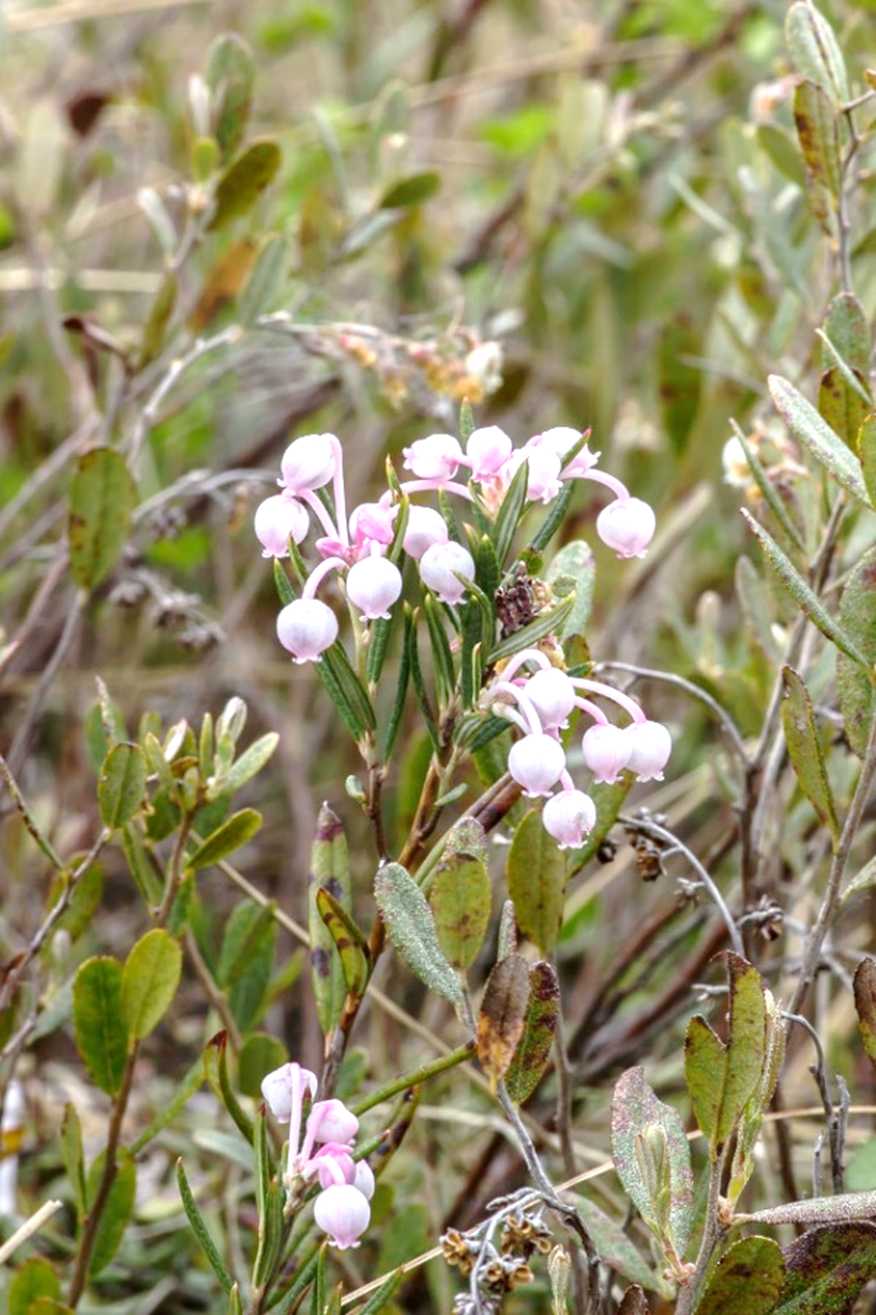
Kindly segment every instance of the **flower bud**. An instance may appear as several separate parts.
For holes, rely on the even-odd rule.
[[[319,1144],[330,1143],[346,1144],[352,1142],[358,1130],[359,1123],[358,1118],[349,1111],[341,1100],[334,1098],[317,1102],[313,1106],[307,1123],[307,1135]]]
[[[582,749],[585,764],[592,772],[597,782],[612,783],[617,780],[621,771],[628,765],[632,750],[624,729],[611,724],[598,724],[590,727],[583,736]]]
[[[466,442],[466,454],[471,464],[472,477],[478,480],[488,479],[496,475],[512,454],[512,440],[498,425],[474,429]]]
[[[596,821],[596,809],[592,798],[587,794],[577,789],[568,789],[551,796],[544,805],[542,819],[545,829],[561,849],[578,847],[582,844],[585,837],[592,829]]]
[[[361,1160],[355,1163],[353,1184],[370,1202],[375,1190],[375,1179],[372,1171],[366,1160]]]
[[[346,577],[346,590],[348,598],[363,614],[366,619],[389,618],[389,609],[398,599],[402,590],[402,576],[397,566],[386,558],[378,555],[371,555],[360,560],[351,567]]]
[[[462,576],[468,580],[473,580],[475,575],[475,564],[470,554],[461,544],[450,540],[445,543],[437,543],[428,548],[420,560],[419,566],[421,579],[443,602],[456,605],[464,596],[465,586],[456,576]]]
[[[598,535],[607,546],[615,550],[620,559],[643,557],[655,531],[656,519],[653,510],[647,503],[635,497],[614,499],[598,515],[596,525]]]
[[[309,528],[309,518],[306,508],[294,498],[278,494],[261,501],[254,515],[254,531],[263,549],[263,557],[282,558],[288,556],[288,542],[290,538],[297,544],[305,538]]]
[[[278,638],[283,646],[292,653],[297,664],[315,660],[334,643],[338,633],[338,625],[334,613],[325,603],[313,598],[300,598],[285,606],[278,615],[276,625]]]
[[[324,433],[301,436],[287,447],[281,462],[282,484],[293,494],[316,490],[329,482],[335,472],[335,445],[338,441],[333,434]]]
[[[331,1185],[318,1195],[314,1204],[314,1219],[317,1224],[328,1236],[330,1243],[342,1250],[357,1246],[370,1221],[370,1208],[368,1200],[354,1185]]]
[[[322,1146],[304,1167],[303,1176],[308,1179],[316,1176],[322,1188],[326,1189],[334,1184],[354,1183],[356,1170],[349,1146],[331,1142]]]
[[[314,1073],[293,1062],[288,1062],[266,1075],[261,1084],[261,1092],[265,1102],[275,1118],[284,1123],[289,1121],[296,1102],[300,1102],[306,1089],[313,1097],[317,1090],[317,1079]]]
[[[359,546],[367,542],[376,542],[385,546],[391,544],[394,536],[394,523],[399,509],[397,505],[383,505],[379,503],[365,503],[355,508],[349,517],[349,528],[354,541]]]
[[[625,727],[623,733],[630,747],[627,767],[635,773],[640,781],[659,780],[663,779],[663,770],[671,754],[672,742],[670,732],[663,724],[649,720],[639,722],[634,722]]]
[[[565,672],[555,668],[545,668],[536,672],[526,683],[524,692],[534,706],[545,729],[552,730],[564,726],[575,705],[577,694],[570,678]]]
[[[428,549],[436,544],[447,544],[449,537],[447,525],[442,516],[433,508],[411,504],[403,541],[404,552],[418,561]]]
[[[403,450],[405,468],[409,470],[419,479],[434,480],[450,480],[455,476],[462,460],[463,454],[458,439],[448,433],[437,433],[416,441]]]
[[[524,793],[531,798],[548,794],[558,782],[565,768],[565,754],[560,743],[549,735],[532,733],[525,736],[513,744],[508,757],[508,768],[511,775],[523,788]]]

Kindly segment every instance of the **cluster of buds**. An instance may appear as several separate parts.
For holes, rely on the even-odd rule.
[[[469,549],[452,539],[445,519],[432,507],[411,502],[400,545],[395,543],[395,523],[401,506],[390,488],[377,501],[356,506],[348,516],[341,443],[333,433],[301,436],[290,444],[281,460],[280,492],[260,503],[255,515],[255,531],[266,557],[287,557],[290,543],[302,544],[315,521],[323,532],[313,545],[321,559],[306,579],[301,596],[281,609],[276,627],[280,642],[299,663],[317,660],[338,638],[338,622],[332,609],[315,595],[325,578],[335,570],[342,577],[347,600],[364,624],[389,616],[402,593],[402,574],[396,559],[403,553],[416,562],[422,583],[449,607],[459,605],[476,573]],[[404,450],[404,466],[414,477],[399,486],[407,497],[441,491],[471,502],[476,498],[492,515],[498,510],[517,471],[527,465],[527,500],[547,504],[557,497],[567,481],[580,478],[601,483],[613,493],[613,500],[600,512],[595,525],[600,538],[623,558],[643,556],[655,530],[655,516],[649,505],[634,497],[618,479],[595,468],[599,455],[591,452],[578,431],[563,427],[547,430],[515,449],[509,436],[497,426],[474,429],[464,445],[450,433],[437,433],[416,441]]]
[[[614,783],[623,771],[632,771],[639,781],[660,780],[672,748],[671,734],[663,724],[648,719],[639,704],[631,697],[602,682],[583,677],[574,677],[554,666],[543,651],[529,647],[513,657],[482,697],[492,711],[511,720],[523,733],[509,751],[508,770],[529,798],[545,797],[543,825],[561,848],[579,847],[596,822],[596,807],[591,796],[576,787],[568,771],[561,735],[576,708],[592,720],[581,741],[582,757],[595,782]],[[594,697],[610,701],[630,719],[622,726],[610,721]]]
[[[374,1176],[365,1160],[354,1161],[354,1142],[359,1126],[357,1117],[338,1099],[314,1101],[317,1090],[317,1079],[314,1073],[292,1061],[269,1073],[262,1081],[261,1090],[266,1104],[278,1121],[288,1125],[288,1146],[284,1183],[289,1203],[299,1200],[304,1188],[315,1180],[321,1189],[314,1202],[314,1220],[333,1245],[342,1250],[357,1246],[370,1221],[370,1201],[374,1191]],[[313,1101],[305,1122],[305,1105]]]

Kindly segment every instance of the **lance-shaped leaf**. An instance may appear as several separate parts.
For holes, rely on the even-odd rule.
[[[282,1041],[266,1033],[256,1032],[247,1037],[240,1050],[238,1061],[238,1085],[243,1094],[256,1098],[260,1095],[261,1082],[267,1074],[282,1066],[288,1059],[288,1052]]]
[[[216,138],[224,158],[236,150],[242,140],[250,111],[255,73],[255,65],[251,50],[237,33],[223,33],[212,42],[207,54],[205,81],[212,94]]]
[[[375,899],[393,946],[419,979],[432,990],[446,998],[459,1011],[463,1009],[464,999],[459,979],[441,950],[431,909],[420,889],[404,868],[399,863],[389,863],[379,869],[375,879]]]
[[[876,507],[876,413],[871,412],[867,415],[860,428],[857,439],[857,449],[862,468],[863,477],[869,498],[871,506]]]
[[[226,772],[217,774],[216,778],[209,782],[208,799],[214,799],[223,794],[231,794],[240,789],[264,767],[273,754],[279,741],[277,732],[268,732],[251,744]]]
[[[566,860],[563,852],[542,825],[540,809],[533,809],[526,814],[517,827],[508,855],[507,868],[508,892],[513,901],[519,929],[536,944],[544,955],[550,955],[556,946],[562,918],[566,877]]]
[[[665,1137],[665,1157],[668,1168],[669,1197],[667,1214],[671,1240],[677,1254],[683,1255],[693,1226],[693,1185],[690,1161],[690,1149],[680,1118],[674,1109],[660,1102],[645,1078],[643,1069],[639,1066],[627,1070],[616,1083],[612,1099],[611,1132],[612,1152],[616,1170],[628,1194],[648,1225],[654,1229],[659,1211],[650,1183],[644,1174],[639,1149],[642,1137],[656,1126],[661,1129]]]
[[[223,1262],[219,1251],[209,1231],[192,1194],[181,1159],[177,1159],[177,1182],[184,1210],[194,1233],[203,1252],[225,1293],[230,1293],[232,1286],[232,1279]]]
[[[518,1103],[526,1102],[536,1089],[548,1065],[558,1024],[560,992],[556,972],[548,961],[539,961],[529,970],[529,996],[523,1031],[505,1076],[506,1087],[511,1099]],[[513,951],[513,947],[500,956],[504,958]]]
[[[876,1066],[876,960],[867,956],[859,964],[854,977],[854,994],[860,1033],[865,1051]]]
[[[93,589],[103,581],[113,569],[127,540],[133,507],[136,501],[136,490],[123,457],[116,450],[105,447],[95,447],[78,459],[70,490],[68,524],[68,536],[71,571],[76,582],[85,589]]]
[[[68,1102],[64,1109],[60,1132],[60,1145],[62,1161],[72,1189],[74,1203],[80,1218],[85,1212],[85,1182],[83,1140],[80,1121],[74,1105]]]
[[[801,76],[814,82],[824,90],[835,104],[841,104],[849,100],[849,88],[844,59],[831,26],[810,0],[795,0],[788,10],[785,23],[785,37],[790,57],[796,70]]]
[[[526,962],[519,954],[511,953],[495,964],[486,982],[477,1024],[477,1052],[479,1060],[494,1088],[507,1071],[523,1034],[529,996],[529,974]]]
[[[820,1224],[835,1224],[861,1220],[867,1221],[876,1216],[876,1191],[862,1191],[801,1200],[757,1211],[751,1214],[737,1214],[738,1222],[770,1225],[807,1223]]]
[[[28,1315],[32,1304],[42,1297],[54,1301],[60,1297],[61,1289],[60,1280],[49,1262],[41,1257],[32,1257],[21,1265],[10,1283],[8,1291],[8,1315]]]
[[[145,756],[138,745],[122,742],[113,746],[104,760],[99,777],[97,790],[101,819],[105,826],[115,829],[123,826],[132,819],[140,807],[145,793],[147,774]]]
[[[860,463],[857,458],[805,397],[791,384],[780,376],[770,375],[768,381],[769,390],[775,406],[794,434],[809,450],[813,456],[845,489],[862,502],[868,501]]]
[[[841,292],[831,299],[823,325],[822,354],[822,367],[826,369],[837,362],[837,355],[852,370],[864,375],[868,371],[871,348],[869,327],[866,312],[858,299],[850,292]]]
[[[100,1089],[112,1095],[119,1091],[127,1057],[128,1035],[122,1007],[122,967],[116,959],[108,956],[98,956],[86,960],[77,971],[73,987],[73,1016],[77,1047],[92,1079]]]
[[[812,1229],[791,1243],[785,1252],[786,1276],[780,1302],[775,1309],[775,1315],[851,1315],[863,1288],[876,1275],[876,1225],[864,1222],[848,1222]]]
[[[540,640],[553,633],[562,633],[565,622],[575,602],[575,595],[573,591],[551,607],[542,611],[528,624],[501,641],[490,653],[487,660],[487,665],[493,665],[524,649],[537,645]]]
[[[770,534],[743,507],[742,514],[762,545],[768,563],[788,592],[817,627],[843,654],[865,667],[870,667],[862,649],[849,634],[845,627],[833,618]]]
[[[811,699],[804,683],[798,673],[787,665],[782,668],[784,695],[781,708],[782,720],[789,756],[800,786],[821,819],[829,828],[835,839],[838,835],[839,826],[820,741],[816,727]]]
[[[684,1046],[685,1079],[697,1124],[710,1142],[716,1131],[722,1092],[726,1057],[724,1045],[703,1017],[695,1014],[688,1024]]]
[[[182,964],[182,950],[177,940],[162,928],[154,928],[138,940],[129,953],[124,966],[122,981],[122,1006],[130,1035],[141,1040],[154,1029],[172,1001],[180,981]]]
[[[117,1251],[132,1214],[136,1193],[136,1164],[130,1153],[122,1148],[117,1154],[116,1170],[97,1228],[89,1265],[89,1275],[93,1277],[102,1271],[110,1262]],[[90,1210],[94,1203],[104,1171],[105,1158],[102,1152],[91,1165],[86,1179],[86,1210]]]
[[[576,1208],[599,1259],[621,1276],[647,1290],[659,1291],[660,1287],[650,1267],[619,1223],[606,1214],[594,1203],[580,1196],[576,1203]]]
[[[794,117],[802,153],[811,175],[835,197],[839,195],[841,169],[837,120],[833,107],[825,91],[815,83],[803,80],[796,88],[794,99]]]
[[[218,983],[227,988],[231,1011],[242,1030],[246,1031],[255,1022],[266,996],[272,971],[276,936],[276,925],[273,905],[259,906],[249,900],[243,900],[235,907],[227,921],[220,951],[216,974]]]
[[[187,865],[192,871],[217,863],[249,841],[261,827],[263,816],[256,810],[248,808],[235,813],[212,832],[186,859]]]
[[[571,593],[574,601],[568,615],[564,621],[560,637],[564,638],[585,632],[591,613],[595,582],[595,559],[589,544],[583,540],[574,540],[562,547],[554,557],[546,573],[546,579],[561,597]]]
[[[876,548],[870,548],[858,561],[849,578],[840,601],[839,621],[844,631],[871,670],[876,663]],[[853,750],[860,756],[864,755],[876,706],[876,695],[870,673],[858,662],[850,661],[841,653],[837,660],[837,689],[846,735]]]
[[[429,891],[429,901],[435,920],[438,941],[449,962],[457,969],[466,969],[473,963],[482,945],[489,923],[491,908],[491,887],[486,865],[482,857],[456,851],[443,856],[435,872]]]
[[[520,465],[507,490],[495,521],[493,536],[498,565],[503,568],[525,505],[529,471],[528,464],[524,461]]]
[[[858,434],[872,404],[868,397],[862,396],[863,386],[856,376],[850,375],[840,367],[832,367],[823,374],[819,385],[818,406],[819,412],[830,426],[842,439],[853,453],[857,452]]]
[[[308,927],[310,935],[312,980],[319,1022],[324,1033],[328,1034],[338,1023],[346,994],[344,972],[334,937],[323,919],[317,900],[317,892],[323,887],[348,914],[353,907],[348,845],[341,821],[327,803],[320,808],[311,854],[311,862],[308,883]]]
[[[219,229],[247,213],[276,176],[282,161],[281,149],[275,140],[264,139],[252,143],[230,164],[219,180],[215,194],[215,209],[209,225],[210,230]]]
[[[351,916],[336,897],[323,885],[316,890],[316,905],[321,918],[331,936],[339,956],[347,991],[350,995],[361,997],[367,985],[370,968],[370,958],[366,940]]]
[[[766,1005],[762,981],[756,968],[738,955],[728,951],[726,957],[729,982],[729,1030],[721,1097],[716,1119],[712,1150],[715,1157],[736,1128],[744,1107],[760,1080],[764,1064],[766,1041]]]
[[[785,1265],[780,1247],[770,1237],[750,1236],[733,1243],[722,1255],[714,1269],[696,1309],[696,1315],[767,1315],[772,1311],[782,1290],[785,1274]]]
[[[792,544],[802,550],[803,542],[800,533],[790,516],[782,498],[770,479],[755,449],[735,420],[731,420],[732,429],[742,449],[753,478],[767,505]]]
[[[726,1190],[727,1199],[734,1205],[752,1175],[755,1165],[755,1151],[764,1115],[771,1102],[777,1086],[785,1054],[787,1026],[779,1007],[769,991],[764,991],[767,1023],[765,1055],[760,1079],[743,1110],[737,1133],[729,1183]]]

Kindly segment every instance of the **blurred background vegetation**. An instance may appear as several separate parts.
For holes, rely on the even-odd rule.
[[[455,427],[461,401],[520,440],[551,425],[590,426],[604,465],[658,509],[658,539],[645,562],[626,564],[595,544],[595,594],[587,638],[593,657],[638,662],[683,674],[719,696],[747,735],[757,733],[789,614],[740,553],[755,559],[720,461],[731,415],[761,442],[777,481],[794,478],[794,450],[772,419],[764,379],[774,369],[801,383],[818,355],[814,329],[834,286],[835,264],[808,202],[793,126],[781,4],[699,0],[363,0],[176,3],[66,0],[54,5],[7,4],[0,18],[0,286],[3,302],[0,348],[0,740],[36,812],[63,851],[88,847],[94,826],[97,674],[132,730],[149,708],[168,724],[218,711],[233,693],[249,704],[248,735],[278,729],[280,751],[247,791],[266,824],[238,861],[249,880],[300,920],[317,808],[327,798],[348,827],[361,892],[374,871],[365,825],[341,784],[357,763],[310,668],[293,667],[275,641],[276,593],[251,531],[251,515],[291,435],[333,429],[344,441],[355,501],[384,486],[384,462],[415,436]],[[605,1154],[608,1078],[649,1048],[666,1081],[679,1076],[679,1019],[715,945],[701,935],[707,911],[680,904],[670,883],[624,846],[571,885],[561,954],[582,1107],[575,1131],[597,1160]],[[457,1074],[447,1110],[432,1090],[384,1192],[394,1226],[347,1265],[367,1278],[431,1243],[447,1219],[465,1225],[519,1168],[494,1145],[488,1103]],[[139,508],[122,564],[85,605],[59,561],[71,464],[94,441],[122,445],[137,480]],[[671,724],[678,743],[667,783],[638,791],[729,882],[721,845],[732,817],[726,760],[707,712],[663,687],[647,687],[648,709]],[[255,71],[246,137],[269,157],[264,175],[236,179],[220,221],[203,219],[203,179],[215,165],[198,132],[199,86],[216,36],[235,31],[253,52]],[[136,1253],[145,1276],[176,1275],[160,1301],[136,1311],[200,1309],[205,1296],[166,1171],[187,1117],[204,1152],[230,1155],[195,1104],[156,1154],[152,1195],[143,1188]],[[28,1062],[30,1178],[35,1185],[58,1170],[52,1139],[63,1099],[85,1097],[69,1040],[52,1033]],[[278,987],[264,1017],[295,1056],[317,1068],[321,1047],[307,975],[284,934],[271,947]],[[196,985],[163,1039],[136,1100],[146,1121],[204,1038],[203,999]],[[42,879],[19,821],[6,806],[0,834],[4,925],[29,926]],[[125,950],[142,918],[120,854],[104,857],[105,903],[83,934],[82,952]],[[411,1067],[423,1044],[374,1010],[357,1036],[360,1077]],[[410,816],[425,765],[425,737],[412,708],[386,790],[397,836]],[[857,79],[875,49],[872,0],[836,0],[826,7]],[[865,153],[853,241],[855,289],[870,314],[876,297],[876,229],[866,222],[873,181]],[[587,1022],[599,983],[647,923],[654,939],[598,1027]],[[199,888],[203,938],[216,942],[239,893],[214,869]],[[811,837],[812,811],[791,798],[776,879],[787,881]],[[599,499],[578,492],[566,535],[588,537]],[[851,1005],[834,1020],[835,1061],[850,1070]],[[383,983],[415,1014],[422,991],[402,970]],[[812,1103],[804,1051],[788,1079],[789,1100]],[[227,159],[240,147],[247,87],[228,116]],[[446,1272],[430,1268],[435,1309],[446,1309]],[[450,1032],[443,1009],[429,1003],[421,1022]],[[412,1288],[405,1309],[425,1308],[425,1294]],[[802,1164],[812,1139],[800,1125]]]

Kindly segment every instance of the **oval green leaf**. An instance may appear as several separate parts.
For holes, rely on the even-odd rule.
[[[262,816],[256,809],[246,808],[235,813],[209,835],[186,860],[188,868],[195,870],[217,863],[249,841],[262,826]]]
[[[508,891],[513,902],[519,929],[536,944],[544,955],[549,956],[556,946],[562,918],[566,877],[566,860],[564,854],[542,826],[540,809],[533,809],[525,815],[516,829],[508,856],[507,869]]]
[[[785,1267],[781,1250],[776,1242],[767,1237],[751,1236],[734,1243],[721,1257],[696,1308],[696,1315],[766,1315],[773,1310],[784,1281]]]
[[[429,892],[429,901],[434,916],[439,944],[452,966],[459,969],[466,969],[473,963],[482,945],[489,923],[491,908],[491,888],[486,866],[483,859],[461,852],[451,852],[442,859],[435,873]]]
[[[81,965],[75,977],[73,988],[73,1016],[77,1047],[92,1079],[100,1089],[112,1095],[119,1091],[127,1057],[128,1037],[122,1006],[122,967],[116,959],[108,956],[95,956]]]
[[[123,826],[132,819],[140,807],[145,793],[147,776],[147,768],[144,754],[138,745],[122,742],[111,748],[102,765],[97,788],[99,807],[103,824],[114,830]]]
[[[105,447],[96,447],[82,455],[77,463],[70,490],[68,522],[68,537],[71,571],[76,582],[85,589],[93,589],[104,580],[114,567],[127,540],[132,511],[136,501],[136,489],[123,457],[115,450]]]
[[[129,1032],[138,1039],[144,1038],[155,1028],[174,998],[181,977],[182,953],[179,943],[166,930],[155,928],[141,937],[131,949],[124,966],[122,982],[122,1005]]]

